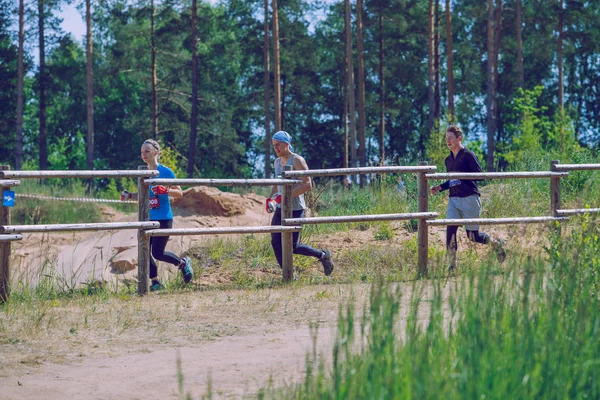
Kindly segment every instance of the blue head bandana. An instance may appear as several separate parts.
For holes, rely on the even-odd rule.
[[[287,132],[283,131],[278,131],[273,135],[272,140],[275,140],[287,143],[289,144],[289,148],[291,152],[293,152],[293,148],[291,144],[292,140],[292,138]]]

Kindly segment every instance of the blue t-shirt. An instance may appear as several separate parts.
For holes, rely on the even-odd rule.
[[[157,195],[152,192],[152,186],[150,186],[150,207],[149,220],[168,220],[173,219],[173,216],[168,194],[161,195]],[[175,179],[176,177],[173,171],[169,168],[159,163],[157,169],[159,172],[158,178],[171,179]],[[158,204],[156,204],[157,198],[158,200]]]

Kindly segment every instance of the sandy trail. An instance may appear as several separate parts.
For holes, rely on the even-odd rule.
[[[307,354],[313,353],[315,333],[317,362],[323,361],[329,369],[340,306],[353,299],[356,309],[356,328],[360,326],[360,315],[369,297],[370,284],[350,285],[319,285],[251,291],[205,291],[152,295],[127,301],[119,311],[119,299],[108,300],[107,304],[66,305],[53,308],[50,312],[60,321],[44,328],[40,332],[32,331],[16,343],[3,341],[0,345],[0,385],[3,399],[145,399],[150,398],[179,399],[177,360],[179,356],[184,380],[184,392],[197,399],[208,392],[210,379],[214,398],[236,399],[255,396],[260,388],[266,388],[272,378],[274,388],[299,383],[304,377]],[[398,283],[402,304],[397,325],[401,337],[405,326],[413,283]],[[430,302],[424,301],[418,312],[422,325],[428,320]],[[430,298],[432,288],[427,284],[422,300]],[[76,325],[87,315],[88,327]],[[15,333],[7,332],[8,337],[24,330],[15,325]],[[446,298],[451,285],[450,281],[446,286]],[[77,326],[74,335],[69,327]]]
[[[186,292],[161,295],[151,295],[129,301],[118,311],[119,299],[104,305],[66,305],[53,308],[49,311],[59,322],[38,332],[33,331],[13,344],[4,340],[0,343],[0,385],[3,399],[107,399],[178,398],[177,357],[181,360],[185,391],[198,398],[209,390],[209,376],[216,398],[241,398],[267,386],[271,375],[277,386],[301,379],[305,366],[306,356],[313,348],[313,331],[310,324],[318,324],[317,351],[325,361],[330,358],[339,306],[353,296],[361,307],[368,295],[369,286],[317,285],[309,287],[254,291],[226,291]],[[6,337],[14,337],[24,330],[16,325],[12,334],[9,327]],[[87,315],[88,328],[76,325]],[[76,334],[69,334],[73,327],[77,326]],[[120,325],[127,320],[127,328]]]

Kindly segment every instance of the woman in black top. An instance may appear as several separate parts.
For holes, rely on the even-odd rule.
[[[440,185],[430,188],[431,194],[435,194],[441,191],[450,190],[447,212],[447,219],[463,219],[480,218],[481,208],[480,194],[475,180],[469,180],[451,179]],[[458,126],[450,125],[446,132],[446,143],[451,152],[445,160],[447,172],[459,172],[472,173],[483,172],[475,154],[465,148],[462,144],[462,131]],[[479,232],[479,225],[466,225],[465,227],[469,240],[484,244],[491,244],[497,253],[498,258],[501,263],[506,257],[503,240],[494,238],[485,233]],[[449,257],[449,271],[453,271],[456,265],[457,240],[456,236],[459,225],[447,226],[446,241]]]

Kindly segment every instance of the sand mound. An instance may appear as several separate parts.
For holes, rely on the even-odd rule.
[[[241,195],[233,193],[223,192],[216,188],[210,187],[193,187],[184,191],[183,197],[178,199],[174,199],[172,203],[174,214],[183,216],[194,215],[203,215],[228,217],[245,214],[247,210],[252,209],[258,205],[262,205],[266,198],[255,194]]]
[[[136,278],[137,270],[137,232],[133,230],[39,234],[27,234],[22,241],[14,242],[11,257],[16,270],[13,279],[24,280],[36,285],[40,277],[48,274],[47,269],[52,268],[52,274],[60,275],[62,280],[67,280],[70,286],[76,286],[83,283],[98,280],[109,281]],[[233,226],[262,226],[270,224],[270,215],[264,211],[264,197],[254,194],[243,195],[224,192],[212,187],[195,187],[184,191],[183,197],[173,201],[174,228],[187,228]],[[204,239],[208,236],[172,236],[166,249],[180,255],[194,243]],[[125,214],[103,205],[103,221],[137,221],[137,214],[133,205],[131,214]],[[166,263],[159,263],[159,272],[177,273],[177,269]]]

